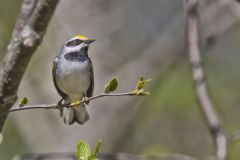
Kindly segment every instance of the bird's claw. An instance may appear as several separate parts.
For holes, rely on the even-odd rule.
[[[89,105],[90,99],[89,101],[88,97],[83,97],[82,100],[83,103],[87,105]]]
[[[58,104],[58,106],[60,113],[61,118],[63,115],[63,107],[64,107],[63,103],[62,103],[64,99],[63,98],[59,100],[57,106]]]

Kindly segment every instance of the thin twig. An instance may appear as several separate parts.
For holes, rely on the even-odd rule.
[[[81,103],[87,103],[91,101],[92,100],[97,99],[102,97],[113,96],[135,96],[133,95],[138,96],[134,93],[130,92],[125,92],[127,93],[110,93],[112,94],[103,93],[92,97],[86,98],[88,97],[83,98],[82,100],[75,103],[74,102],[70,104],[60,106],[57,104],[56,103],[52,104],[44,104],[30,105],[26,105],[19,107],[21,106],[17,106],[11,109],[10,112],[20,111],[22,110],[39,109],[59,109],[60,111],[61,107],[73,107],[79,105]]]
[[[88,101],[96,99],[101,97],[110,96],[133,96],[137,94],[130,92],[126,92],[128,93],[113,93],[109,94],[103,93],[99,95],[91,97],[87,99]]]
[[[17,99],[17,91],[22,78],[24,73],[33,54],[42,41],[45,32],[49,22],[52,16],[57,5],[59,0],[24,0],[21,9],[20,13],[16,22],[16,24],[12,34],[12,37],[9,43],[0,71],[0,133],[2,129],[10,109]]]
[[[195,87],[197,95],[197,97],[200,103],[199,107],[201,109],[208,127],[213,138],[215,143],[216,159],[219,160],[226,160],[227,154],[227,144],[226,137],[223,130],[222,126],[209,96],[208,93],[207,84],[205,80],[204,72],[202,64],[201,56],[199,26],[199,21],[198,4],[198,0],[186,0],[187,20],[186,29],[188,49],[189,58],[192,68],[192,75],[195,83]]]
[[[38,109],[59,109],[57,104],[55,103],[53,104],[44,104],[32,105],[28,105],[20,107],[18,106],[11,109],[10,112],[20,111],[23,110]]]

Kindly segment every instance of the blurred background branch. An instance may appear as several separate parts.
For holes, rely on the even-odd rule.
[[[14,29],[12,35],[12,37],[9,44],[1,67],[0,76],[0,132],[2,129],[10,109],[15,102],[17,98],[17,94],[18,88],[24,73],[33,54],[41,42],[49,22],[56,7],[58,3],[58,0],[40,0],[42,1],[34,0],[24,0]]]
[[[226,160],[227,156],[227,141],[221,124],[217,114],[211,101],[208,94],[207,84],[204,74],[205,76],[204,70],[202,65],[200,41],[200,25],[198,9],[198,0],[185,0],[186,4],[187,21],[186,28],[186,32],[188,49],[189,59],[192,69],[192,76],[195,83],[195,87],[198,100],[199,100],[200,104],[199,106],[202,112],[210,132],[215,143],[215,147],[216,157],[217,160]]]
[[[142,155],[138,155],[122,153],[100,153],[99,152],[98,157],[100,160],[196,160],[195,158],[188,156],[177,154],[164,154],[149,156]],[[29,154],[17,155],[12,159],[15,160],[52,160],[56,159],[72,160],[76,160],[75,154],[70,152],[68,153],[64,153],[64,152],[62,153],[57,153],[39,154]]]

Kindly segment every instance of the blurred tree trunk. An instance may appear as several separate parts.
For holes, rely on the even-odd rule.
[[[17,94],[18,88],[24,73],[32,56],[39,45],[40,45],[47,28],[49,22],[51,18],[58,3],[58,0],[40,0],[42,1],[34,0],[24,0],[15,27],[13,31],[11,40],[9,44],[1,67],[0,76],[0,130],[1,132],[10,109],[17,99]]]

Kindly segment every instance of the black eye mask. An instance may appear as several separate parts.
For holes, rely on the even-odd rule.
[[[72,40],[68,42],[67,43],[66,45],[67,47],[76,46],[82,43],[84,41],[82,41],[78,39],[74,39],[76,40]]]

